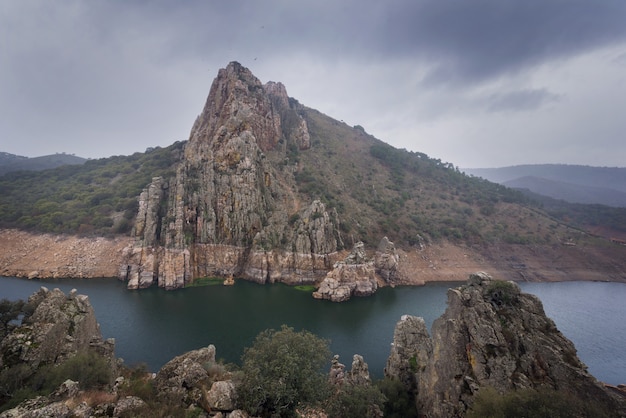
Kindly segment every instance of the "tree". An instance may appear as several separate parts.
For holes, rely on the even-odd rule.
[[[239,406],[255,416],[268,417],[286,417],[295,416],[296,407],[314,406],[330,395],[330,387],[327,376],[323,369],[330,361],[331,355],[327,341],[322,339],[307,331],[296,332],[291,328],[283,325],[279,331],[267,330],[260,333],[256,338],[252,347],[246,349],[242,358],[242,380],[237,390]]]

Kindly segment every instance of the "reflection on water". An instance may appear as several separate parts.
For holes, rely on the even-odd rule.
[[[128,292],[123,283],[113,279],[68,279],[31,281],[13,278],[0,278],[0,298],[26,298],[41,286],[58,287],[66,292],[74,288],[89,296],[105,338],[116,338],[116,354],[125,359],[127,364],[145,363],[154,371],[173,357],[187,351],[211,344],[216,345],[218,357],[228,362],[239,362],[244,347],[250,346],[255,336],[263,330],[286,324],[298,330],[305,329],[331,341],[331,351],[340,355],[341,361],[349,366],[355,353],[363,355],[374,377],[381,377],[389,351],[395,325],[403,313],[422,316],[429,326],[445,309],[446,289],[457,284],[436,283],[421,287],[382,288],[373,297],[353,299],[340,304],[316,300],[309,294],[284,285],[260,285],[238,280],[234,286],[210,286],[169,291],[156,288]],[[574,341],[581,357],[596,377],[613,384],[626,382],[626,367],[621,351],[626,341],[626,331],[622,322],[626,310],[621,301],[626,298],[626,284],[576,282],[521,284],[524,290],[538,295],[544,302],[546,312],[566,336]]]

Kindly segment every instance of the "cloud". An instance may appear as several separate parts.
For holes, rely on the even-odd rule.
[[[551,93],[545,89],[527,89],[517,91],[498,93],[493,94],[487,98],[487,110],[490,112],[515,111],[523,111],[534,110],[539,108],[546,104],[560,100],[560,96],[556,94]]]
[[[392,145],[426,153],[461,166],[476,166],[496,160],[502,164],[541,161],[558,162],[626,161],[621,133],[626,127],[618,109],[626,107],[626,24],[626,2],[615,0],[592,2],[585,0],[391,0],[383,2],[368,0],[316,0],[220,1],[216,0],[95,2],[61,0],[61,4],[36,0],[0,3],[0,132],[1,150],[30,156],[62,151],[90,157],[125,154],[187,138],[194,119],[201,110],[216,72],[234,59],[244,64],[262,81],[283,81],[289,94],[305,104],[352,125],[358,124]]]

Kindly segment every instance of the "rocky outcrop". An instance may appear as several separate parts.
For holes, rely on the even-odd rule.
[[[345,384],[352,385],[369,385],[371,382],[368,366],[361,355],[354,354],[351,369],[347,372],[345,365],[339,362],[339,355],[334,355],[329,373],[329,380],[331,384],[340,386]]]
[[[314,283],[322,278],[338,258],[337,251],[343,247],[337,213],[318,200],[302,207],[292,191],[295,183],[293,170],[278,170],[268,156],[284,160],[288,149],[308,149],[311,145],[306,121],[299,112],[299,104],[288,97],[284,84],[271,82],[264,85],[245,67],[233,62],[219,72],[211,88],[204,110],[195,122],[174,177],[167,179],[155,177],[141,194],[136,224],[133,233],[136,242],[125,250],[125,260],[120,269],[120,277],[128,282],[128,288],[143,288],[156,284],[167,289],[181,288],[200,276],[235,276],[261,283],[280,281],[291,283]]]
[[[92,307],[87,296],[77,294],[75,289],[66,296],[60,289],[49,290],[43,286],[39,291],[35,293],[29,298],[28,302],[34,309],[32,315],[26,319],[0,342],[0,369],[12,367],[19,364],[28,366],[30,373],[34,373],[40,366],[59,364],[81,352],[92,350],[109,359],[111,367],[115,368],[114,349],[114,339],[103,339]]]
[[[578,358],[573,344],[559,332],[553,321],[546,317],[540,300],[535,296],[522,293],[516,283],[494,280],[484,272],[471,275],[467,285],[448,291],[448,306],[445,312],[432,326],[432,338],[429,338],[422,318],[404,316],[396,327],[390,356],[385,371],[386,376],[399,379],[415,394],[418,409],[424,416],[435,417],[462,416],[472,403],[474,395],[483,387],[492,387],[501,393],[512,390],[545,387],[573,393],[577,398],[601,402],[624,415],[624,403],[613,396],[588,372],[586,367]]]
[[[363,242],[357,242],[352,251],[343,261],[335,263],[332,270],[329,271],[317,290],[313,293],[313,297],[317,299],[326,299],[335,302],[342,302],[347,300],[354,296],[368,296],[374,293],[378,287],[378,283],[375,271],[374,262],[369,260],[365,257],[364,246]]]
[[[398,266],[400,258],[396,250],[394,243],[390,241],[387,237],[383,237],[376,251],[375,260],[376,273],[387,283],[391,285],[395,284],[399,278]]]
[[[364,242],[357,242],[348,256],[342,261],[335,263],[312,296],[318,299],[325,299],[335,302],[340,302],[348,300],[353,296],[368,296],[374,294],[380,285],[395,285],[398,274],[399,257],[392,242],[385,236],[381,241],[373,259],[367,257]]]

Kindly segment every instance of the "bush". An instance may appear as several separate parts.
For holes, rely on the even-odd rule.
[[[376,386],[370,385],[357,385],[345,384],[340,389],[329,401],[325,409],[329,418],[359,418],[380,417],[386,398]],[[404,418],[409,418],[405,415]]]
[[[240,408],[255,416],[266,417],[288,417],[295,416],[296,407],[314,406],[328,397],[330,389],[326,374],[322,368],[330,362],[330,352],[328,342],[307,331],[296,332],[291,328],[283,325],[280,331],[272,330],[265,330],[257,336],[252,347],[246,349],[242,358],[242,371],[237,402]]]

